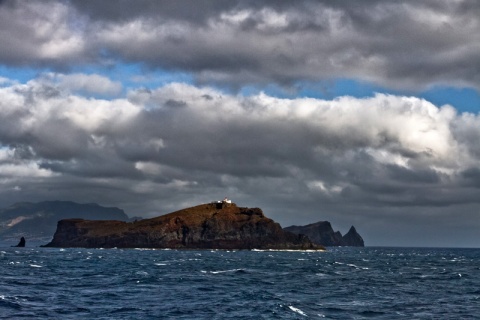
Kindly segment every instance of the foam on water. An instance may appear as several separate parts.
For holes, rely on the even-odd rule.
[[[307,314],[298,308],[292,306],[288,306],[290,307],[288,308],[294,312],[306,317],[307,315]]]
[[[206,273],[216,274],[225,273],[239,272],[243,272],[246,270],[239,268],[237,269],[222,270],[216,271],[210,271]]]

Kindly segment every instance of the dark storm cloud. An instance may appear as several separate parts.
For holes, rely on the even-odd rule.
[[[0,8],[1,40],[3,44],[0,59],[4,64],[20,65],[41,64],[61,68],[94,62],[106,65],[121,62],[135,62],[166,70],[189,72],[199,83],[213,83],[240,87],[247,84],[263,85],[274,82],[286,86],[294,85],[296,81],[319,81],[334,78],[351,78],[394,88],[418,89],[438,85],[470,86],[478,89],[480,52],[476,44],[480,42],[480,5],[477,1],[361,1],[206,1],[202,2],[138,1],[56,1],[34,2],[6,1]]]

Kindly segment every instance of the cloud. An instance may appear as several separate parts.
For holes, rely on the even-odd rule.
[[[13,80],[3,77],[0,76],[0,86],[7,86],[17,83],[15,82],[17,81]]]
[[[480,115],[458,112],[449,105],[435,105],[423,99],[401,95],[375,94],[363,99],[342,95],[332,100],[309,98],[283,99],[262,93],[246,96],[239,93],[275,88],[295,96],[295,90],[314,91],[338,80],[382,88],[390,92],[415,92],[434,87],[466,87],[479,90],[480,3],[469,1],[295,1],[208,1],[199,6],[196,1],[72,1],[50,0],[38,2],[11,0],[0,1],[0,63],[6,72],[0,79],[0,206],[17,201],[60,199],[120,206],[132,215],[153,215],[229,196],[241,205],[258,206],[284,225],[330,220],[346,230],[353,224],[371,234],[373,243],[410,245],[425,237],[419,224],[438,245],[450,245],[440,237],[455,228],[466,232],[462,239],[478,239],[480,133]],[[24,80],[28,72],[36,78]],[[444,238],[456,241],[454,234]]]
[[[284,224],[307,223],[329,218],[347,224],[355,223],[359,214],[368,221],[384,221],[385,216],[402,208],[409,212],[419,212],[418,220],[424,219],[421,212],[433,207],[444,208],[470,204],[478,206],[479,175],[476,168],[480,156],[478,144],[480,117],[470,114],[458,114],[449,106],[437,107],[419,98],[379,94],[370,98],[341,97],[331,100],[307,98],[281,99],[262,94],[249,97],[227,94],[212,88],[176,83],[149,90],[131,90],[126,97],[108,100],[82,97],[60,85],[52,87],[52,82],[41,77],[24,84],[13,84],[0,89],[0,180],[3,186],[0,195],[0,202],[6,205],[20,196],[35,199],[55,198],[97,202],[123,207],[131,214],[152,215],[211,200],[228,195],[240,203],[252,203],[269,211]]]
[[[0,27],[2,31],[0,38],[3,48],[0,53],[0,61],[8,65],[60,65],[64,66],[81,61],[85,61],[88,55],[86,51],[86,41],[83,30],[78,28],[81,23],[80,17],[76,17],[75,23],[70,22],[70,10],[65,2],[55,1],[46,1],[39,3],[33,2],[5,1],[0,4]]]
[[[280,177],[317,174],[352,184],[346,177],[356,171],[353,164],[379,168],[384,180],[400,170],[437,175],[452,175],[472,165],[478,158],[474,137],[479,134],[476,125],[479,119],[469,114],[457,115],[453,108],[446,106],[439,108],[422,99],[378,94],[374,97],[365,99],[342,97],[330,101],[310,98],[280,99],[262,94],[246,97],[225,94],[210,88],[199,88],[185,84],[172,84],[152,90],[132,90],[127,99],[101,100],[77,96],[62,86],[54,87],[41,79],[32,81],[24,85],[14,85],[0,90],[3,103],[0,109],[3,124],[0,139],[17,157],[39,161],[46,167],[57,170],[79,170],[78,175],[86,174],[81,171],[94,164],[102,177],[102,170],[112,173],[112,162],[126,167],[113,174],[121,176],[129,171],[160,176],[166,167],[208,174],[218,173],[239,177]],[[341,175],[328,172],[337,166]],[[176,176],[171,179],[184,180]],[[105,168],[99,169],[105,161]]]
[[[108,78],[94,74],[86,75],[88,74],[80,74],[70,74],[66,75],[62,74],[57,75],[58,81],[61,86],[72,91],[77,91],[82,93],[91,94],[109,95],[112,96],[120,94],[122,89],[122,85],[120,82],[116,82],[112,81]]]
[[[174,4],[162,1],[142,1],[133,5],[126,2],[107,2],[99,5],[97,1],[45,1],[38,3],[7,1],[0,8],[0,19],[3,32],[0,39],[5,48],[0,55],[0,62],[9,65],[47,65],[57,69],[95,63],[107,66],[122,62],[140,63],[150,68],[191,73],[197,83],[226,85],[237,87],[255,84],[260,86],[274,83],[289,87],[300,81],[320,81],[339,78],[354,79],[396,89],[422,90],[437,85],[469,87],[479,89],[479,51],[477,45],[480,41],[480,5],[469,1],[402,2],[394,1],[371,1],[359,4],[355,1],[340,2],[324,1],[298,1],[293,4],[274,1],[212,1],[199,7],[196,3]]]

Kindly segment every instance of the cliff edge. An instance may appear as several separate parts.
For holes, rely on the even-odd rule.
[[[260,208],[248,208],[238,207],[232,203],[209,203],[185,209],[151,219],[146,219],[134,222],[109,221],[98,221],[78,219],[67,219],[59,221],[52,241],[44,246],[49,247],[126,248],[166,248],[189,249],[314,249],[322,250],[324,248],[311,242],[307,236],[294,234],[283,230],[279,224],[266,217]]]

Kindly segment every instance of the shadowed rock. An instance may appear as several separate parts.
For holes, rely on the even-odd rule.
[[[26,241],[24,237],[21,237],[21,238],[18,244],[15,246],[13,247],[25,247],[26,243]]]
[[[338,231],[334,231],[329,221],[321,221],[303,226],[294,226],[286,227],[284,230],[292,232],[296,234],[303,234],[309,237],[314,243],[319,244],[325,246],[354,246],[363,247],[364,243],[362,238],[357,232],[353,226],[350,229],[348,233],[344,236]]]
[[[345,246],[349,246],[364,247],[364,242],[362,237],[357,232],[354,226],[352,226],[348,232],[343,237],[343,245]]]

